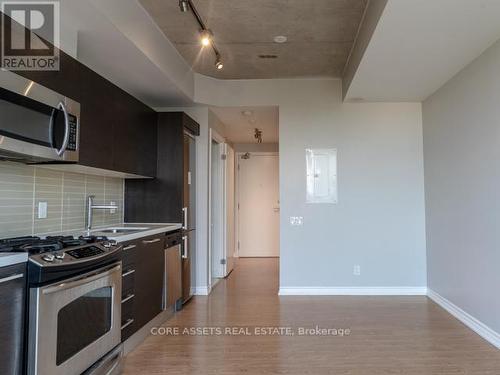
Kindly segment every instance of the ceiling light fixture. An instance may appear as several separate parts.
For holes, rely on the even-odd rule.
[[[254,137],[257,141],[258,144],[262,143],[262,135],[263,131],[257,128],[255,128],[254,131]]]
[[[279,44],[287,42],[287,37],[282,35],[278,35],[280,36],[275,36],[273,39],[275,43],[279,43]]]
[[[244,110],[243,112],[242,110],[242,115],[248,117],[252,116],[253,115],[253,111],[249,110]]]
[[[212,42],[212,32],[211,34],[210,30],[201,30],[200,34],[201,40],[201,44],[204,46],[209,46]]]
[[[179,0],[179,7],[182,13],[183,12],[188,12],[189,10],[189,1],[187,0]]]
[[[222,70],[224,66],[222,62],[220,60],[216,60],[216,61],[215,65],[218,70]]]
[[[179,0],[179,5],[181,12],[186,12],[190,9],[200,27],[200,40],[202,45],[207,47],[211,46],[216,58],[215,66],[217,70],[222,70],[224,66],[221,57],[220,53],[215,44],[213,39],[213,34],[206,26],[198,11],[191,0]]]

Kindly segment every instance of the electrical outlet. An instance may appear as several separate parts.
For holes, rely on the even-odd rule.
[[[38,219],[45,219],[47,218],[48,204],[47,202],[39,202],[38,205]]]
[[[110,209],[110,213],[113,214],[115,214],[116,213],[116,209]],[[112,205],[112,206],[116,205],[116,203],[112,201],[111,200],[110,205]]]
[[[301,216],[295,216],[297,217],[292,216],[291,218],[290,216],[290,224],[293,226],[302,226],[303,224],[303,217]]]
[[[353,275],[358,276],[360,276],[361,272],[361,270],[360,265],[354,265],[353,270]]]

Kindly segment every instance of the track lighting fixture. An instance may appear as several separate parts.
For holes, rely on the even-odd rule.
[[[257,141],[258,144],[262,143],[262,139],[263,131],[257,128],[255,128],[254,131],[254,137]]]
[[[211,46],[215,54],[216,59],[215,66],[217,70],[222,70],[224,66],[219,51],[215,45],[212,32],[207,28],[200,15],[198,11],[191,0],[179,0],[179,6],[181,11],[184,12],[191,11],[200,27],[200,41],[202,46],[206,47]]]
[[[187,0],[179,0],[179,7],[181,11],[181,12],[185,12],[189,11],[189,1]]]

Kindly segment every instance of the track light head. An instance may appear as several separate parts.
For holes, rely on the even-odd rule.
[[[218,70],[222,70],[224,66],[221,60],[220,59],[219,57],[216,61],[215,66],[217,69]]]
[[[209,46],[212,42],[212,34],[210,30],[203,30],[200,32],[201,44],[204,46]]]
[[[182,13],[183,12],[188,12],[189,10],[189,1],[187,0],[179,0],[179,7]]]

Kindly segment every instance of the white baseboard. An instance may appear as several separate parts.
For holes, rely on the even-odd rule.
[[[428,292],[428,297],[468,327],[493,345],[500,350],[500,334],[495,331],[457,306],[450,301],[443,297],[437,293],[429,289]]]
[[[427,287],[283,287],[279,289],[279,295],[285,296],[300,295],[350,295],[354,296],[387,295],[427,295]]]
[[[193,295],[205,296],[209,295],[210,292],[209,287],[205,286],[206,287],[192,287]]]

